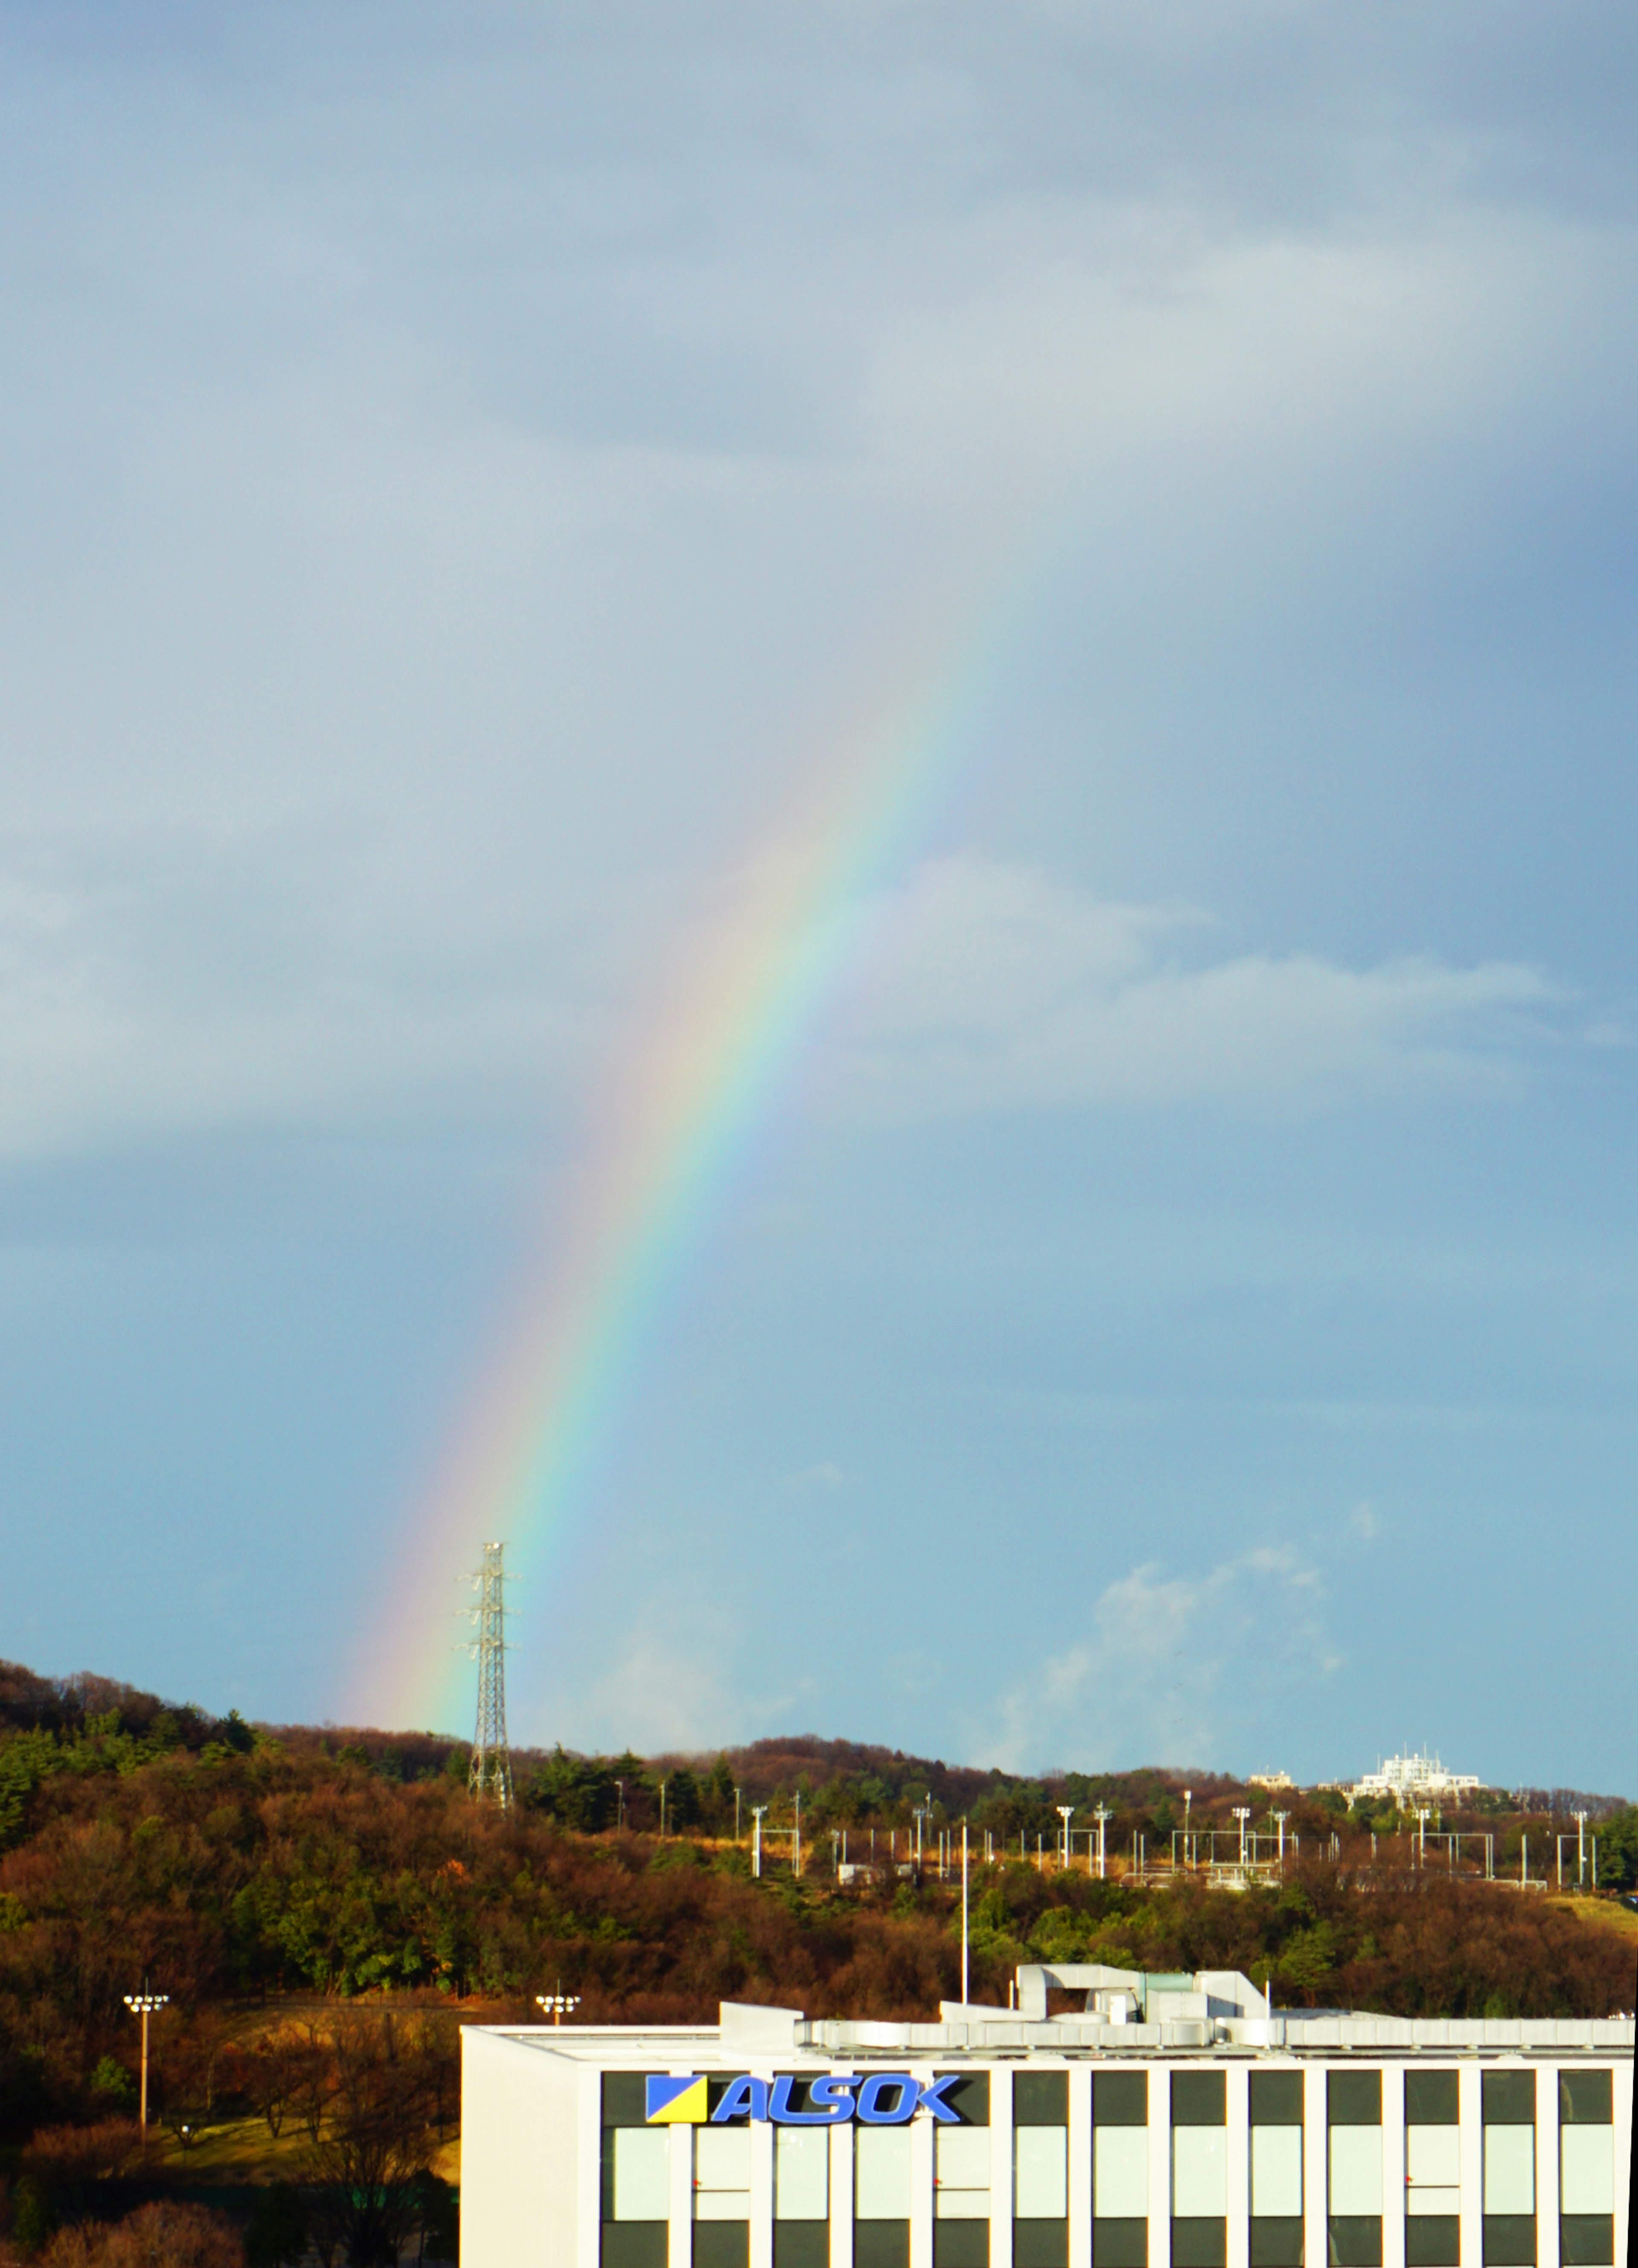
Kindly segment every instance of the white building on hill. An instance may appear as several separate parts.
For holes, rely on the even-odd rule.
[[[1355,1783],[1348,1792],[1353,1801],[1371,1798],[1392,1800],[1401,1810],[1412,1810],[1421,1805],[1440,1806],[1456,1802],[1484,1788],[1485,1783],[1473,1775],[1460,1775],[1446,1771],[1437,1756],[1429,1757],[1424,1750],[1421,1755],[1392,1756]]]

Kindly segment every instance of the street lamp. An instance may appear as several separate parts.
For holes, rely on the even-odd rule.
[[[1055,1808],[1063,1823],[1062,1830],[1063,1841],[1063,1860],[1065,1871],[1069,1871],[1071,1864],[1070,1823],[1074,1808],[1073,1805],[1060,1805]]]
[[[760,1879],[761,1874],[761,1822],[768,1807],[765,1805],[753,1808],[753,1878]]]
[[[552,1995],[535,1995],[537,2005],[545,2012],[551,2015],[555,2025],[561,2025],[562,2015],[570,2013],[580,2005],[580,1995],[562,1995],[560,1989]]]
[[[123,1996],[125,2006],[141,2019],[141,2045],[139,2124],[144,2138],[148,2119],[149,2023],[151,2014],[168,2004],[168,1995],[151,1993],[145,1980],[143,1991],[137,1994]]]
[[[1105,1876],[1105,1828],[1107,1821],[1113,1814],[1100,1802],[1094,1814],[1098,1828],[1098,1877],[1102,1881]]]

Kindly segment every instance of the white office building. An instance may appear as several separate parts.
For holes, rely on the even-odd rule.
[[[694,2028],[470,2027],[463,2036],[463,2268],[1607,2268],[1627,2258],[1634,2021],[1414,2021],[1362,2014],[1277,2014],[1240,1975],[1142,1976],[1104,1967],[1020,1969],[1017,2011],[944,2003],[938,2023],[811,2021],[791,2010],[724,2005],[717,2025]],[[1049,2016],[1049,1989],[1084,2005]]]

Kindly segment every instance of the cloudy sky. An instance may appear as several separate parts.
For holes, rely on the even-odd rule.
[[[490,1528],[481,1501],[430,1579],[415,1523],[523,1308],[544,1298],[620,1083],[655,1049],[678,972],[708,965],[752,877],[862,746],[891,774],[907,681],[946,718],[891,849],[829,911],[849,927],[618,1370],[569,1501],[503,1508],[527,1576],[509,1671],[515,1738],[643,1747],[807,1728],[1008,1765],[1192,1764],[1330,1775],[1411,1742],[1495,1780],[1626,1787],[1638,1328],[1634,693],[1638,693],[1638,23],[1615,4],[1054,4],[82,5],[0,4],[0,1653],[55,1673],[88,1667],[259,1718],[346,1718],[383,1646],[462,1728],[455,1576]]]

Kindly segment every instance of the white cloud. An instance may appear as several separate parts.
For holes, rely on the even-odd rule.
[[[1501,960],[1462,968],[1431,957],[1406,957],[1356,969],[1309,954],[1208,955],[1211,924],[1189,909],[1105,902],[1032,869],[961,855],[924,867],[884,910],[879,946],[835,1049],[849,1105],[875,1116],[917,1118],[990,1110],[1218,1100],[1258,1104],[1340,1101],[1407,1087],[1492,1087],[1517,1078],[1524,1050],[1563,996],[1539,969]]]
[[[1342,1666],[1326,1630],[1321,1573],[1287,1547],[1252,1548],[1197,1576],[1169,1576],[1155,1563],[1136,1565],[1092,1601],[1085,1634],[1003,1697],[988,1742],[988,1759],[1014,1770],[1062,1765],[1091,1771],[1142,1760],[1227,1764],[1257,1721],[1267,1721],[1279,1696],[1311,1689]]]

